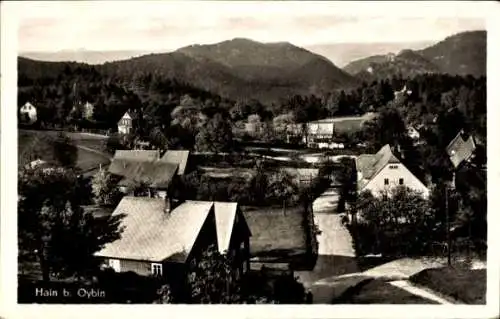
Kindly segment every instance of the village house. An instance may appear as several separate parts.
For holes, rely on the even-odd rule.
[[[95,255],[102,259],[103,265],[110,267],[117,272],[134,272],[140,275],[147,276],[151,275],[163,277],[175,291],[182,291],[186,283],[188,268],[192,260],[198,258],[210,245],[214,245],[220,253],[230,256],[233,260],[232,275],[237,279],[249,270],[250,249],[249,245],[251,233],[244,216],[236,202],[186,201],[175,207],[170,205],[168,199],[141,197],[128,197],[123,198],[112,214],[123,216],[122,223],[124,230],[120,239],[108,244]]]
[[[358,177],[358,192],[362,192],[368,189],[375,197],[383,194],[387,194],[396,187],[403,186],[419,192],[426,198],[429,196],[429,189],[416,177],[409,171],[393,153],[390,146],[387,144],[380,149],[376,154],[363,154],[358,156],[356,160],[356,166]]]
[[[123,193],[128,194],[137,187],[141,186],[147,186],[150,196],[166,197],[175,179],[184,174],[188,170],[189,151],[183,150],[168,150],[161,158],[159,150],[117,150],[108,169],[109,173],[122,177],[118,185]]]
[[[466,139],[464,131],[460,131],[452,141],[450,142],[446,148],[446,151],[455,169],[459,168],[462,165],[471,161],[474,157],[476,148],[476,144],[473,136],[469,135]]]
[[[406,85],[404,85],[404,86],[401,90],[397,91],[394,92],[394,97],[396,101],[400,99],[406,95],[407,96],[411,95],[412,93],[412,91],[408,89]]]
[[[375,118],[376,114],[370,112],[360,116],[343,117],[329,118],[306,123],[306,128],[305,131],[299,123],[295,128],[294,134],[301,134],[303,142],[309,147],[318,148],[344,148],[343,143],[335,143],[336,134],[351,133],[357,132],[361,130],[365,122],[369,121]]]
[[[130,110],[126,112],[118,122],[117,125],[118,129],[118,133],[123,134],[130,134],[134,126],[134,122],[136,119],[136,115]]]
[[[37,111],[36,107],[29,102],[26,102],[20,109],[20,122],[24,123],[25,124],[32,124],[36,122],[37,120]]]

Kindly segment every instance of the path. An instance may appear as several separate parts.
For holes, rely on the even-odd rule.
[[[388,283],[394,286],[405,290],[415,295],[422,297],[426,299],[432,300],[441,304],[453,304],[453,303],[440,297],[434,293],[429,290],[431,289],[423,289],[414,285],[408,281],[406,280],[400,280],[396,281],[393,281]]]
[[[313,294],[313,303],[330,303],[334,297],[347,288],[357,282],[356,278],[351,278],[340,281],[328,279],[344,274],[359,272],[355,259],[355,253],[352,243],[352,239],[347,229],[342,225],[340,216],[335,214],[339,195],[335,189],[329,189],[313,202],[313,210],[315,222],[318,226],[321,233],[317,237],[319,245],[318,250],[318,258],[313,270],[309,271],[298,271],[296,274],[307,289],[310,289]]]
[[[76,144],[76,147],[83,150],[87,151],[92,152],[106,158],[110,160],[111,158],[111,156],[110,155],[100,151],[84,146]]]

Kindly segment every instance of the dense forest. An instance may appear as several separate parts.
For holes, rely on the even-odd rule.
[[[132,109],[141,114],[141,124],[137,133],[144,139],[149,139],[152,134],[165,142],[166,136],[186,142],[169,142],[170,147],[193,147],[198,130],[211,122],[227,122],[229,127],[241,127],[246,123],[255,121],[272,124],[281,121],[289,123],[300,123],[332,116],[357,115],[391,106],[400,112],[406,126],[429,128],[434,124],[451,125],[450,132],[439,136],[441,145],[451,140],[458,130],[462,129],[473,132],[484,144],[486,137],[486,77],[454,76],[442,74],[421,74],[407,79],[400,75],[368,83],[364,82],[356,88],[345,90],[333,90],[322,95],[295,95],[271,104],[264,104],[257,100],[230,100],[182,82],[156,74],[139,72],[130,77],[104,76],[99,67],[84,64],[39,62],[20,58],[19,87],[18,100],[21,105],[29,101],[38,108],[38,125],[45,127],[68,127],[76,123],[81,126],[115,130],[117,122],[127,109]],[[93,119],[85,122],[75,116],[74,106],[88,101],[95,106]],[[404,86],[407,90],[405,94],[399,94],[395,99],[395,92],[401,91]]]

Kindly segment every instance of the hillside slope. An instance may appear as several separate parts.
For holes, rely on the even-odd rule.
[[[400,74],[404,77],[410,77],[417,74],[428,73],[446,73],[452,75],[465,75],[482,76],[486,74],[486,31],[470,31],[457,34],[449,37],[433,45],[421,50],[403,50],[397,54],[377,55],[353,61],[342,69],[362,80],[369,80],[382,79]]]

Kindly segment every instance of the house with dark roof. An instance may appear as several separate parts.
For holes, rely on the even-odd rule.
[[[452,141],[447,145],[446,150],[451,162],[455,168],[455,169],[459,168],[463,164],[469,162],[473,159],[476,148],[476,144],[473,135],[465,136],[464,131],[460,131]]]
[[[389,193],[391,189],[400,186],[404,186],[419,192],[426,198],[429,194],[429,189],[415,176],[405,166],[393,153],[390,146],[387,144],[380,149],[376,154],[361,154],[356,159],[356,166],[358,177],[358,191],[361,192],[367,190],[371,191],[374,196]]]
[[[109,172],[121,178],[118,185],[123,193],[127,193],[139,186],[146,186],[151,190],[158,192],[161,197],[165,197],[170,186],[178,171],[178,164],[164,161],[160,161],[160,152],[157,150],[117,150],[108,169]]]
[[[249,241],[251,233],[244,216],[236,202],[186,201],[175,207],[167,200],[159,198],[125,196],[121,201],[112,214],[122,216],[122,225],[124,229],[120,239],[108,244],[94,255],[102,259],[103,265],[113,268],[117,272],[132,272],[146,276],[153,275],[163,277],[175,289],[181,289],[186,282],[187,271],[191,261],[196,258],[211,245],[215,245],[220,253],[229,255],[234,260],[233,267],[233,274],[236,278],[249,271],[249,258],[250,254]]]
[[[118,185],[124,193],[128,193],[133,189],[142,185],[146,186],[160,197],[166,197],[170,187],[176,179],[187,171],[188,167],[189,151],[183,150],[169,150],[161,158],[159,150],[117,150],[109,167],[108,171],[113,174],[122,177]]]

